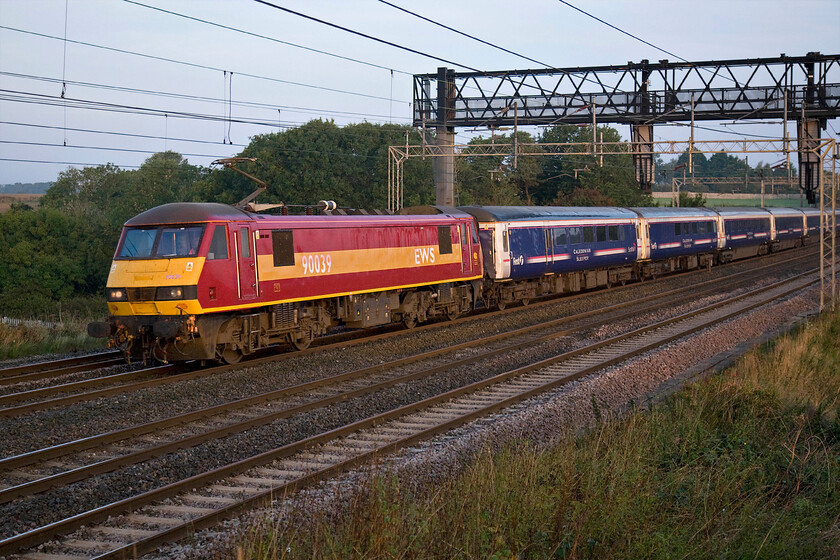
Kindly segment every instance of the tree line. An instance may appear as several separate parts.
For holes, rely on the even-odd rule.
[[[137,170],[123,170],[112,164],[63,171],[45,194],[37,211],[19,203],[0,217],[0,314],[35,315],[57,302],[78,296],[101,296],[122,224],[137,213],[164,203],[180,201],[235,203],[254,191],[255,184],[230,169],[195,166],[174,151],[155,153]],[[372,209],[385,207],[387,199],[388,145],[421,144],[420,131],[404,125],[361,123],[339,127],[333,121],[314,120],[295,129],[255,136],[239,155],[257,159],[240,167],[268,184],[268,189],[257,201],[309,206],[323,199],[334,200],[342,207]],[[606,156],[601,160],[590,155],[557,155],[515,156],[511,154],[456,158],[456,203],[460,205],[605,205],[638,206],[654,203],[637,188],[630,153]],[[404,165],[404,205],[434,204],[432,158],[410,158]],[[551,142],[591,142],[592,128],[563,125],[547,128],[536,136],[519,130],[515,141],[524,144]],[[470,144],[490,143],[513,144],[514,136],[505,134],[475,139]],[[621,140],[616,130],[603,126],[597,132],[607,143]]]

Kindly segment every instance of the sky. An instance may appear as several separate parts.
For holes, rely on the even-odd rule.
[[[256,135],[288,129],[317,118],[334,120],[337,125],[360,122],[411,124],[412,74],[434,73],[440,65],[464,72],[466,66],[486,71],[539,68],[534,62],[467,38],[406,13],[378,0],[271,0],[274,4],[442,59],[451,64],[343,31],[251,0],[0,0],[0,184],[54,181],[63,169],[108,163],[134,170],[155,152],[174,149],[195,165],[207,166],[215,159],[236,155]],[[840,53],[840,0],[519,0],[388,0],[398,6],[514,52],[559,68],[624,64],[629,61],[675,59],[664,51],[690,61],[805,55],[813,51],[834,55]],[[781,124],[715,124],[697,137],[737,139],[737,133],[780,137]],[[685,127],[656,126],[656,139],[685,140],[689,133]],[[631,37],[572,8],[569,3],[637,37]],[[833,120],[823,135],[837,138],[840,122]],[[485,132],[458,130],[456,143]],[[616,127],[627,140],[627,127]]]

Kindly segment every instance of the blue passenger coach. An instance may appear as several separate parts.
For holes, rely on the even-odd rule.
[[[704,208],[674,208],[641,207],[632,209],[643,218],[642,246],[640,252],[640,260],[646,259],[657,261],[673,258],[706,254],[712,261],[720,243],[719,232],[719,217],[717,213]],[[701,265],[711,264],[704,261]]]
[[[491,248],[485,256],[485,267],[489,277],[495,280],[532,278],[547,274],[560,274],[580,270],[621,265],[635,261],[637,248],[636,225],[639,215],[627,209],[611,207],[463,207],[459,208],[477,218],[483,247]]]
[[[725,242],[721,249],[719,258],[721,262],[726,262],[736,259],[765,254],[768,252],[771,241],[771,214],[763,208],[730,208],[714,208],[723,221],[723,230],[725,234]]]

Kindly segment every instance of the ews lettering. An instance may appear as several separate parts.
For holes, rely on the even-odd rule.
[[[415,264],[420,265],[420,264],[433,263],[435,262],[435,250],[432,246],[427,248],[415,248],[414,251]]]

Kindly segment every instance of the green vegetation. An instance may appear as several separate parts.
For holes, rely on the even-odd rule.
[[[0,322],[0,360],[52,353],[66,353],[104,348],[104,340],[88,337],[86,330],[87,322],[101,318],[105,313],[105,303],[102,297],[73,297],[63,302],[54,304],[48,309],[42,309],[37,318],[23,321],[15,320],[8,322]]]
[[[547,451],[538,451],[523,441],[496,455],[482,454],[453,481],[438,481],[421,494],[412,493],[412,485],[397,478],[379,479],[340,516],[309,518],[298,526],[276,525],[253,535],[237,552],[243,557],[262,559],[285,558],[741,558],[840,559],[840,369],[840,315],[834,314],[779,340],[763,352],[752,352],[726,373],[689,387],[652,409],[601,424],[582,437],[570,439]]]

